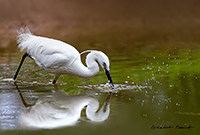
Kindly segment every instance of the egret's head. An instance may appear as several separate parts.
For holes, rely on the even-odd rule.
[[[108,80],[111,85],[112,88],[114,88],[114,85],[112,81],[112,78],[111,78],[109,66],[110,66],[109,57],[108,59],[107,55],[100,51],[95,51],[93,52],[92,50],[92,53],[95,53],[96,57],[97,60],[103,69],[107,76]]]

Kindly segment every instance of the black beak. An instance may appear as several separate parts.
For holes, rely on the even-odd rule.
[[[114,89],[114,85],[111,77],[110,72],[107,68],[106,64],[104,62],[103,67],[104,65],[104,70],[107,76],[108,80],[111,85],[111,88]]]

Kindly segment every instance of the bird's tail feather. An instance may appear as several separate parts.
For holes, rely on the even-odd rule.
[[[21,50],[22,51],[26,49],[27,47],[25,43],[31,36],[33,36],[28,27],[21,27],[23,28],[19,28],[21,29],[17,31],[18,35],[16,38],[17,38],[17,42],[19,45],[18,46]]]

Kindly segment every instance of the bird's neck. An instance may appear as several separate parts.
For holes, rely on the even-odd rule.
[[[94,55],[90,53],[89,55],[88,53],[86,60],[86,65],[88,66],[86,66],[81,62],[81,58],[79,56],[76,60],[72,65],[71,69],[72,71],[74,73],[72,73],[73,75],[85,78],[92,77],[96,75],[99,71],[99,67],[98,65],[96,56],[94,56]],[[75,71],[72,70],[77,70]]]
[[[99,107],[99,103],[97,100],[96,102],[94,101],[92,102],[91,102],[87,105],[86,112],[87,118],[91,120],[92,121],[103,121],[107,119],[108,119],[110,113],[110,109],[109,104],[106,108],[105,110],[105,105],[102,106],[98,112]]]

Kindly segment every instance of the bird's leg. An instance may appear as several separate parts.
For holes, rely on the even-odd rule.
[[[61,75],[57,74],[56,75],[53,81],[53,84],[55,84],[57,80],[60,76]]]
[[[21,61],[17,70],[15,74],[13,79],[15,80],[16,79],[22,65],[24,61],[27,56],[31,58],[32,59],[34,59],[30,56],[32,55],[29,55],[26,51],[22,57]]]
[[[34,60],[32,56],[26,52],[28,57],[32,59],[33,60]]]
[[[22,102],[25,107],[28,107],[33,105],[31,104],[27,104],[21,92],[16,83],[15,81],[14,85],[15,83],[16,89],[17,89],[20,96]]]

